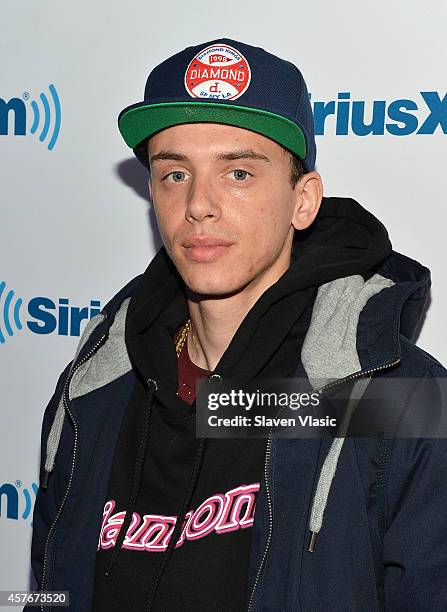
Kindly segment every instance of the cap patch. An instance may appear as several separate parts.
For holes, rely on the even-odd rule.
[[[244,56],[233,47],[226,45],[212,45],[201,50],[189,64],[185,73],[185,88],[191,97],[214,99],[236,99],[246,91],[250,83],[251,75],[250,66]]]

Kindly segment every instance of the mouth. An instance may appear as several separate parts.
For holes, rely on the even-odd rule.
[[[201,262],[207,262],[214,261],[227,253],[230,248],[234,243],[226,239],[214,237],[196,236],[185,240],[182,244],[186,257],[192,261]]]

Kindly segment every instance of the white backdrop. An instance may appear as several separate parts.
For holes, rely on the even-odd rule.
[[[337,134],[335,117],[327,117],[324,133],[317,137],[317,168],[323,176],[326,195],[352,196],[379,217],[387,226],[394,248],[431,268],[433,284],[431,301],[418,344],[445,363],[447,359],[445,320],[447,289],[444,273],[447,175],[445,170],[447,119],[445,75],[447,4],[440,0],[398,2],[389,0],[300,3],[282,0],[263,5],[252,0],[235,4],[184,1],[115,3],[103,0],[75,2],[21,0],[2,4],[0,26],[0,136],[2,213],[0,291],[0,364],[2,377],[0,488],[0,590],[28,587],[32,507],[37,476],[42,414],[60,373],[72,357],[78,337],[64,334],[64,313],[99,300],[101,306],[130,279],[144,270],[160,244],[147,204],[147,173],[123,142],[116,126],[120,109],[142,99],[146,77],[153,66],[182,48],[223,36],[255,44],[296,63],[302,69],[314,102],[337,102],[340,93],[349,93],[351,101],[365,102],[365,124],[371,121],[374,101],[378,113],[383,105],[395,116],[396,107],[404,105],[408,114],[400,124],[386,117],[385,123],[399,127],[400,136],[389,132],[396,128],[381,128],[380,112],[375,118],[376,134],[358,136],[356,127],[348,126],[347,134]],[[420,92],[430,92],[433,113]],[[10,114],[6,122],[5,102],[16,108]],[[61,108],[59,124],[56,97]]]

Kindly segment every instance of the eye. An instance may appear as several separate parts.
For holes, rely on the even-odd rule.
[[[235,179],[239,181],[243,181],[249,176],[251,176],[249,172],[241,169],[235,169],[237,170],[233,170],[232,173]]]
[[[186,173],[182,171],[174,171],[165,176],[163,180],[169,180],[175,182],[181,182],[185,179]]]

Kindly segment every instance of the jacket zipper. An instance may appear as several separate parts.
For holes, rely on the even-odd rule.
[[[272,429],[270,429],[269,436],[267,441],[264,471],[264,477],[268,510],[269,523],[267,540],[263,555],[256,576],[249,602],[248,611],[249,612],[253,609],[254,599],[257,587],[259,583],[263,567],[265,563],[272,537],[273,527],[273,515],[272,502],[270,492],[268,474],[269,468],[272,437]]]
[[[69,407],[67,392],[72,378],[80,366],[90,359],[91,357],[101,345],[107,337],[106,333],[98,341],[95,345],[83,359],[77,363],[75,367],[70,373],[65,383],[62,396],[65,409],[68,414],[74,429],[74,442],[70,476],[65,493],[60,506],[48,533],[44,552],[43,569],[42,576],[41,591],[44,591],[44,586],[46,575],[48,550],[49,542],[70,492],[72,482],[74,474],[78,441],[78,431],[77,424]],[[44,612],[44,604],[42,603],[40,607],[42,612]]]
[[[255,593],[259,583],[263,567],[265,563],[272,537],[273,527],[273,518],[272,505],[268,479],[268,471],[270,456],[272,437],[272,430],[270,430],[267,446],[264,473],[269,520],[268,537],[262,559],[257,572],[255,581],[249,601],[248,612],[252,612]],[[344,383],[356,378],[364,377],[375,372],[389,368],[400,363],[401,359],[397,359],[377,367],[355,373],[333,382],[326,385],[317,391],[320,395],[328,389]]]
[[[317,391],[320,395],[328,389],[344,383],[356,378],[366,377],[368,375],[380,370],[387,369],[391,367],[400,363],[401,359],[397,358],[391,362],[372,368],[368,370],[358,372],[345,377],[331,383],[329,383]]]

